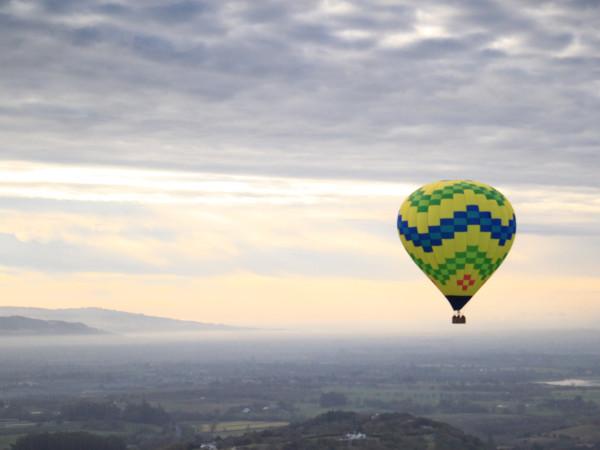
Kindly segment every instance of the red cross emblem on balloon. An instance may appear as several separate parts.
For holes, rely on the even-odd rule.
[[[458,280],[457,279],[457,284],[462,287],[462,290],[465,291],[471,286],[475,285],[475,279],[472,279],[471,275],[467,274],[465,274],[462,279]]]

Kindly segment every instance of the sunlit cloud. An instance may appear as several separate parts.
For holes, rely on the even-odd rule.
[[[356,277],[368,279],[402,277],[411,263],[400,250],[395,229],[395,215],[400,202],[418,186],[412,184],[334,179],[314,179],[204,173],[112,167],[70,166],[25,162],[5,162],[0,165],[0,206],[3,199],[23,199],[46,203],[47,209],[37,211],[15,204],[4,206],[0,233],[4,233],[6,251],[0,263],[6,266],[29,267],[44,271],[94,272],[98,270],[131,273],[161,273],[202,276],[243,271],[267,274]],[[523,236],[515,248],[522,248],[523,265],[531,264],[534,273],[540,268],[551,270],[550,258],[544,253],[544,239],[552,240],[563,260],[575,252],[565,243],[572,235],[598,237],[600,207],[598,190],[558,187],[544,190],[508,185],[504,191],[514,203]],[[93,205],[125,205],[114,214],[94,213]],[[72,203],[88,205],[86,213],[64,207]],[[542,241],[532,245],[528,235],[541,236]],[[585,266],[596,267],[592,257]]]
[[[412,184],[312,179],[297,179],[271,176],[267,177],[174,171],[147,170],[103,167],[69,166],[16,162],[0,162],[0,195],[31,198],[101,202],[138,202],[146,204],[173,204],[177,203],[250,204],[260,203],[281,204],[312,204],[345,197],[362,197],[407,195],[418,186]]]

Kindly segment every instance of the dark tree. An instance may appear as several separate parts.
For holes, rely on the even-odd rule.
[[[335,392],[327,392],[321,394],[320,399],[320,406],[326,408],[336,407],[343,406],[347,404],[347,397],[343,393]]]
[[[104,420],[119,419],[121,412],[119,408],[112,403],[104,402],[95,402],[87,400],[78,400],[78,401],[64,405],[60,411],[61,418],[72,421],[81,420]]]
[[[83,450],[125,450],[127,445],[119,438],[113,436],[109,437],[105,437],[83,432],[61,432],[55,433],[32,434],[19,438],[16,443],[12,445],[12,450]]]
[[[165,425],[172,422],[171,416],[159,405],[158,406],[154,406],[144,400],[142,403],[136,404],[128,404],[123,411],[122,418],[127,421],[159,425]]]

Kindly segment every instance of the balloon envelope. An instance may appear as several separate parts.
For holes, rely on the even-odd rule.
[[[423,186],[409,196],[402,205],[398,214],[397,227],[401,241],[411,258],[447,298],[454,310],[460,310],[492,275],[505,259],[514,241],[516,230],[516,219],[512,206],[503,194],[489,185],[469,180],[445,180]]]

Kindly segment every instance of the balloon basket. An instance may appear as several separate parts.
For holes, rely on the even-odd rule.
[[[466,324],[466,316],[458,314],[452,317],[452,324]]]

